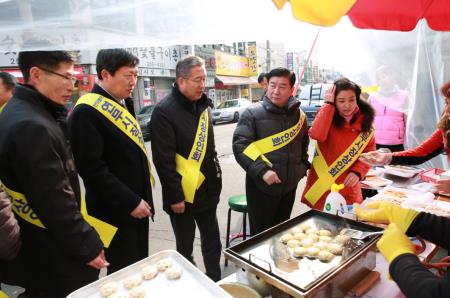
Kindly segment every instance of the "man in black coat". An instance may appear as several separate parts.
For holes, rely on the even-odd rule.
[[[86,95],[79,99],[69,119],[69,133],[76,164],[86,188],[86,200],[89,213],[117,227],[118,231],[106,251],[106,255],[111,264],[108,268],[108,273],[114,272],[148,256],[148,241],[149,224],[148,217],[154,214],[151,186],[151,175],[145,147],[139,127],[133,116],[128,112],[124,103],[124,99],[129,97],[136,84],[138,71],[138,59],[130,53],[122,49],[108,49],[99,51],[96,61],[97,73],[100,83],[95,85],[91,93]]]
[[[107,265],[103,251],[103,245],[96,231],[85,221],[80,212],[80,193],[78,177],[74,164],[66,132],[66,118],[67,112],[64,106],[71,98],[73,87],[73,61],[68,53],[60,51],[48,52],[19,52],[19,65],[26,84],[16,86],[14,96],[4,109],[0,116],[0,179],[13,199],[13,209],[19,222],[22,244],[22,255],[25,269],[31,283],[30,288],[40,293],[41,297],[65,297],[71,292],[98,278],[99,270]]]
[[[305,116],[299,108],[299,102],[291,96],[295,80],[295,74],[284,68],[275,68],[267,74],[269,84],[267,92],[261,103],[253,105],[243,112],[234,133],[233,140],[233,150],[236,160],[246,172],[246,193],[251,235],[255,235],[290,218],[298,182],[305,176],[310,164],[308,160],[308,149],[309,141],[307,124],[304,120]],[[268,138],[272,146],[265,148],[255,142]]]
[[[151,132],[151,142],[154,163],[162,185],[163,197],[163,207],[170,217],[176,240],[177,251],[194,263],[192,254],[196,223],[200,231],[202,252],[207,275],[216,282],[221,279],[220,261],[221,249],[220,237],[216,211],[220,196],[221,188],[221,171],[217,158],[215,147],[213,129],[210,111],[212,104],[203,92],[205,84],[206,74],[203,59],[193,56],[179,61],[176,67],[176,82],[171,93],[156,106],[153,112],[150,124]]]

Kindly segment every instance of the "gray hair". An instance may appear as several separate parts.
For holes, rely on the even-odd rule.
[[[203,59],[199,57],[195,56],[190,56],[188,57],[183,59],[178,62],[176,66],[176,79],[180,78],[181,77],[187,78],[189,75],[191,69],[195,67],[199,66],[203,67],[205,65]]]

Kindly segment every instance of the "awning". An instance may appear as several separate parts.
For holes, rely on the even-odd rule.
[[[225,85],[251,85],[257,83],[257,79],[252,77],[242,77],[230,76],[226,76],[216,75],[216,78],[220,81]]]

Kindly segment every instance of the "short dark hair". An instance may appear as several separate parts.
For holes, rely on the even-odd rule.
[[[19,52],[18,59],[18,64],[23,76],[25,82],[28,82],[30,74],[30,69],[33,67],[44,67],[51,70],[55,70],[59,67],[60,63],[74,63],[73,58],[69,52],[63,51],[25,51]]]
[[[179,61],[176,66],[176,79],[182,77],[186,78],[189,74],[191,69],[197,66],[199,66],[203,67],[205,64],[203,59],[199,57],[195,56],[189,56]]]
[[[294,86],[294,85],[296,81],[296,77],[295,73],[286,68],[280,67],[279,68],[275,68],[270,71],[266,76],[268,81],[273,77],[285,77],[289,79],[290,85],[291,87]]]
[[[265,77],[267,80],[267,73],[263,73],[265,72],[261,73],[260,73],[257,80],[258,80],[258,83],[261,83],[264,79]]]
[[[9,73],[5,72],[0,72],[0,79],[7,90],[11,90],[14,89],[16,82],[16,80],[14,76]]]
[[[365,101],[361,99],[361,87],[347,78],[342,78],[335,81],[334,84],[336,86],[335,93],[335,99],[340,92],[346,90],[352,90],[355,92],[356,100],[357,105],[364,116],[361,127],[361,132],[368,132],[372,127],[375,112],[374,111],[370,104]],[[336,127],[343,127],[345,123],[345,119],[338,114],[337,109],[333,117],[333,122]],[[357,119],[355,118],[350,121],[352,123]]]
[[[96,66],[97,76],[101,81],[102,79],[101,71],[104,70],[108,71],[113,77],[117,70],[124,66],[133,67],[139,64],[139,59],[131,53],[123,49],[103,49],[98,52],[96,59]]]

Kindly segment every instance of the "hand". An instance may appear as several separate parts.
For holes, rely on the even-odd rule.
[[[282,182],[279,178],[277,174],[277,173],[272,170],[268,170],[263,176],[262,178],[267,185],[271,185],[275,183],[282,183]]]
[[[148,217],[152,215],[152,210],[148,203],[142,199],[141,200],[138,206],[130,213],[132,217],[140,219]]]
[[[366,163],[367,163],[372,166],[381,166],[388,165],[392,160],[392,154],[389,149],[389,152],[386,152],[386,150],[376,150],[378,151],[373,151],[361,154],[359,159]]]
[[[106,260],[104,253],[104,250],[102,250],[98,256],[94,259],[90,261],[87,265],[88,265],[96,269],[100,269],[99,270],[105,267],[109,266],[109,264]]]
[[[376,201],[367,203],[366,206],[369,210],[363,209],[359,204],[355,203],[354,208],[356,214],[358,218],[375,223],[382,223],[384,224],[395,223],[400,230],[405,233],[415,218],[419,213],[413,210],[403,208],[396,204],[391,203],[386,201]]]
[[[384,232],[383,236],[380,239],[377,243],[378,249],[388,262],[390,264],[394,259],[400,255],[407,253],[415,254],[415,249],[413,244],[405,234],[399,229],[395,223],[391,223]]]
[[[360,180],[358,175],[352,172],[349,172],[343,183],[345,187],[352,187],[356,185],[359,181]]]
[[[170,205],[171,210],[175,213],[179,214],[184,213],[185,209],[185,203],[186,202],[182,201],[181,202]]]
[[[335,99],[335,92],[336,86],[333,84],[326,92],[325,96],[324,97],[325,101],[330,103],[334,103]]]
[[[445,179],[447,180],[440,180],[435,184],[436,190],[437,188],[437,193],[448,194],[450,193],[450,179]]]

